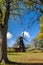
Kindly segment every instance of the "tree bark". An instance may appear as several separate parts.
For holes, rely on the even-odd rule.
[[[2,37],[1,28],[1,24],[0,27],[0,63],[2,59]]]
[[[6,11],[4,21],[4,26],[1,25],[0,28],[0,30],[2,34],[2,45],[1,50],[2,54],[1,52],[2,56],[2,57],[0,61],[0,63],[3,59],[5,63],[9,62],[9,61],[7,57],[7,33],[8,25],[9,13],[10,9],[9,11],[10,5],[10,0],[6,0]]]
[[[3,59],[5,63],[6,62],[8,61],[7,56],[7,33],[8,25],[8,21],[4,28],[1,24],[0,29],[0,30],[2,37],[2,42],[0,43],[1,45],[1,56],[2,56],[0,61],[0,63]]]
[[[2,28],[2,60],[4,60],[6,63],[7,59],[7,28],[3,28],[5,29]],[[7,26],[6,25],[6,27],[7,27]]]

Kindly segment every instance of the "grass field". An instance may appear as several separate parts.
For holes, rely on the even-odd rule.
[[[43,53],[12,53],[10,54],[9,52],[8,56],[9,60],[16,62],[29,63],[43,63]]]
[[[11,52],[9,53],[8,54],[8,58],[10,61],[23,63],[43,63],[43,53],[42,52],[40,53],[41,52],[37,53],[33,53],[29,52],[23,53],[17,53]],[[3,65],[5,65],[4,63]],[[1,64],[0,63],[0,65],[1,65]]]

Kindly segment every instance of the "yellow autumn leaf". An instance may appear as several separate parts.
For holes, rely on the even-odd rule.
[[[4,2],[2,1],[4,0],[0,0],[0,3]]]

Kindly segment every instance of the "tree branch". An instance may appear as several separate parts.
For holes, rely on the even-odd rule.
[[[10,5],[10,0],[7,0],[6,3],[6,11],[4,21],[5,25],[4,23],[5,26],[8,22],[10,10],[9,11]]]

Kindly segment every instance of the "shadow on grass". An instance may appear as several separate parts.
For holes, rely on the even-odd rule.
[[[19,54],[10,54],[10,53],[7,55],[21,55]]]
[[[43,63],[20,63],[9,61],[5,62],[5,64],[3,63],[4,64],[0,64],[1,65],[36,65],[34,64],[39,65],[43,65]]]
[[[15,63],[13,64],[0,64],[1,65],[43,65],[43,63]]]

